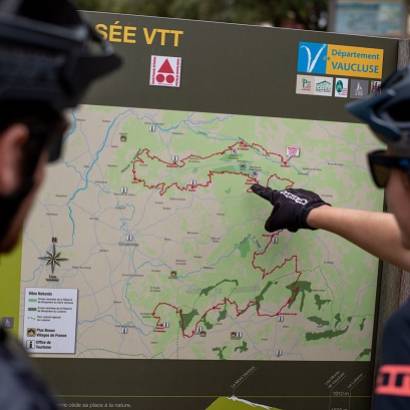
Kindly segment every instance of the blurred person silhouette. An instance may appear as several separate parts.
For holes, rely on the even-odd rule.
[[[20,236],[23,224],[35,199],[36,193],[43,180],[47,163],[58,160],[61,154],[64,133],[68,126],[65,111],[77,106],[83,94],[93,81],[113,71],[121,65],[121,61],[114,53],[110,45],[102,39],[83,19],[69,0],[0,0],[0,254],[12,251]],[[33,370],[24,350],[15,339],[0,327],[0,408],[9,410],[56,409],[57,405],[45,384]]]
[[[293,232],[303,229],[323,229],[338,235],[355,244],[370,253],[405,270],[410,271],[410,67],[406,67],[394,74],[385,81],[377,94],[347,105],[347,109],[354,115],[369,125],[376,137],[386,145],[386,149],[368,153],[369,168],[375,183],[379,188],[386,188],[386,197],[390,213],[382,213],[332,207],[313,192],[302,189],[287,189],[279,191],[256,184],[252,186],[252,191],[273,205],[273,210],[266,222],[265,229],[270,232],[286,229]],[[379,369],[373,404],[375,410],[410,409],[410,298],[402,307],[389,318],[384,330],[382,345],[381,365]]]

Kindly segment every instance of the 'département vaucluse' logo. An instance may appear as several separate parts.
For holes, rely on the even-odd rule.
[[[328,44],[305,42],[299,42],[298,59],[298,64],[297,71],[300,72],[316,74],[326,74],[327,54]]]

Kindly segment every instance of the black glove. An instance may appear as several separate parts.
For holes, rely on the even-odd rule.
[[[313,192],[302,189],[288,189],[280,191],[275,190],[256,184],[251,187],[252,191],[261,197],[269,201],[274,207],[272,212],[265,224],[265,229],[269,232],[273,232],[282,229],[287,229],[292,232],[296,232],[299,228],[312,229],[316,229],[309,226],[306,221],[308,214],[313,209],[325,205],[330,205],[322,200],[318,195]]]

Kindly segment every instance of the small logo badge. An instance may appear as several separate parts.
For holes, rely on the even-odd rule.
[[[373,95],[379,95],[381,92],[381,81],[371,81],[370,88],[370,93]]]
[[[156,56],[151,56],[150,85],[153,86],[180,87],[181,80],[181,76],[182,58],[178,57]]]
[[[315,78],[314,76],[304,75],[299,74],[298,76],[297,74],[296,93],[299,94],[313,95],[314,92]]]
[[[336,78],[335,87],[335,97],[346,98],[348,97],[348,79],[342,78]]]
[[[297,71],[301,73],[326,74],[327,57],[328,44],[308,42],[300,42],[298,52],[298,62]]]
[[[330,96],[330,98],[333,94],[333,78],[327,77],[316,77],[315,80],[315,86],[314,93],[315,95],[326,96]]]
[[[353,79],[352,81],[351,79],[350,96],[352,98],[362,98],[368,95],[369,93],[369,82],[370,81],[366,80]]]

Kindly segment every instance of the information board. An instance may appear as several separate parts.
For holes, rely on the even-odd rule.
[[[406,33],[407,21],[407,5],[405,1],[399,0],[333,0],[331,3],[331,11],[335,15],[331,17],[335,20],[330,30],[340,33],[349,33],[356,34],[401,37]]]
[[[396,68],[398,41],[271,28],[124,15],[89,13],[85,15],[124,57],[124,66],[118,73],[95,86],[79,110],[71,114],[72,126],[66,137],[65,159],[49,168],[48,177],[23,236],[21,249],[7,262],[17,273],[7,286],[12,300],[2,312],[54,387],[64,407],[118,407],[146,409],[200,409],[231,395],[281,409],[368,409],[372,387],[375,320],[377,302],[378,260],[330,233],[315,231],[266,233],[263,227],[271,208],[249,191],[255,182],[277,189],[297,187],[313,190],[335,206],[382,211],[384,194],[373,187],[365,161],[365,153],[379,145],[366,126],[356,122],[344,109],[346,102],[378,91],[381,80]]]

